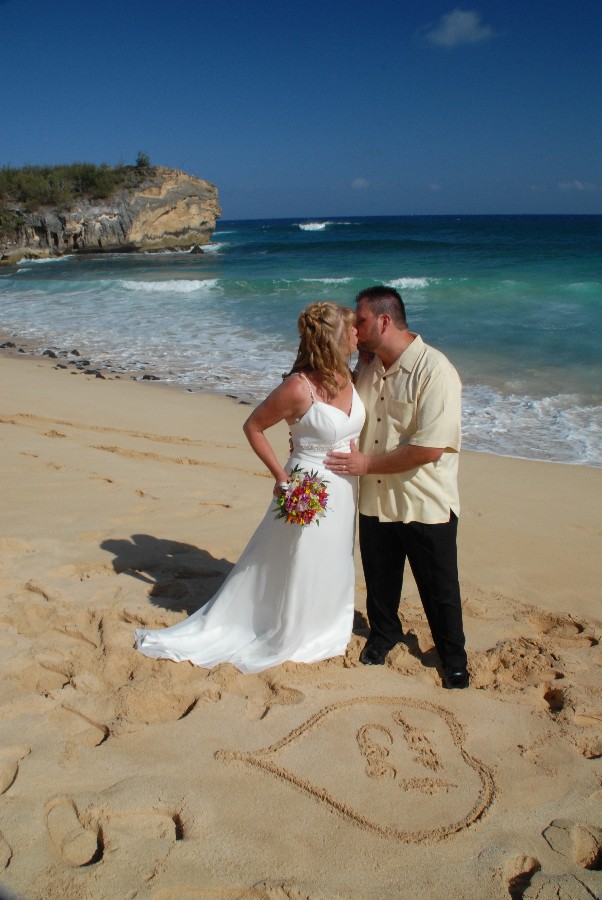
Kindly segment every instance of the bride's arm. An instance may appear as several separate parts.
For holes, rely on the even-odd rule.
[[[290,423],[301,416],[305,411],[308,404],[307,387],[303,384],[301,379],[294,375],[285,379],[251,414],[243,425],[243,430],[252,449],[269,470],[278,484],[288,481],[288,475],[279,461],[273,448],[264,433],[269,428],[284,420]]]

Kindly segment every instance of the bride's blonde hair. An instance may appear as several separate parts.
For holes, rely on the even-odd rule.
[[[298,330],[300,337],[299,349],[291,373],[308,370],[316,373],[327,392],[332,395],[338,394],[351,380],[348,359],[348,352],[344,339],[348,337],[355,322],[355,311],[348,307],[342,307],[328,301],[312,303],[303,310],[298,319]]]

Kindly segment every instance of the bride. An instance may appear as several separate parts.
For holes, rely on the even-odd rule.
[[[190,662],[208,668],[227,661],[245,673],[258,672],[286,661],[310,663],[343,654],[351,635],[354,611],[354,549],[357,478],[328,472],[323,463],[328,450],[349,451],[350,440],[357,440],[364,421],[364,408],[351,380],[349,358],[357,346],[354,311],[328,301],[309,305],[298,318],[300,344],[293,368],[280,384],[250,415],[243,427],[250,446],[276,479],[272,501],[279,495],[295,467],[322,475],[328,489],[327,512],[320,522],[302,526],[275,517],[277,508],[273,501],[231,573],[211,600],[188,618],[167,629],[136,631],[136,646],[145,656]],[[283,467],[264,432],[284,419],[291,431],[292,454]]]

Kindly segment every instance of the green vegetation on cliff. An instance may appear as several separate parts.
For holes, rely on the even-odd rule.
[[[32,211],[44,206],[67,208],[79,199],[101,200],[108,198],[116,189],[135,187],[149,170],[150,162],[146,154],[139,153],[136,166],[121,166],[111,167],[105,164],[99,166],[89,163],[77,163],[48,167],[28,166],[20,168],[5,167],[0,169],[0,239],[11,237],[24,221],[13,209]]]
[[[107,165],[96,166],[90,163],[75,163],[68,165],[58,165],[50,167],[29,166],[21,168],[3,167],[0,171],[0,203],[5,204],[9,202],[21,205],[29,210],[48,205],[56,206],[65,205],[83,197],[94,199],[104,199],[111,195],[117,188],[135,186],[143,175],[147,166],[123,166],[111,167]]]

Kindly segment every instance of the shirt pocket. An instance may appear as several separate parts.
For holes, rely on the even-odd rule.
[[[399,438],[407,438],[415,432],[416,426],[415,405],[412,403],[389,399],[387,405],[387,411],[389,422],[389,435],[393,446],[397,445]]]

